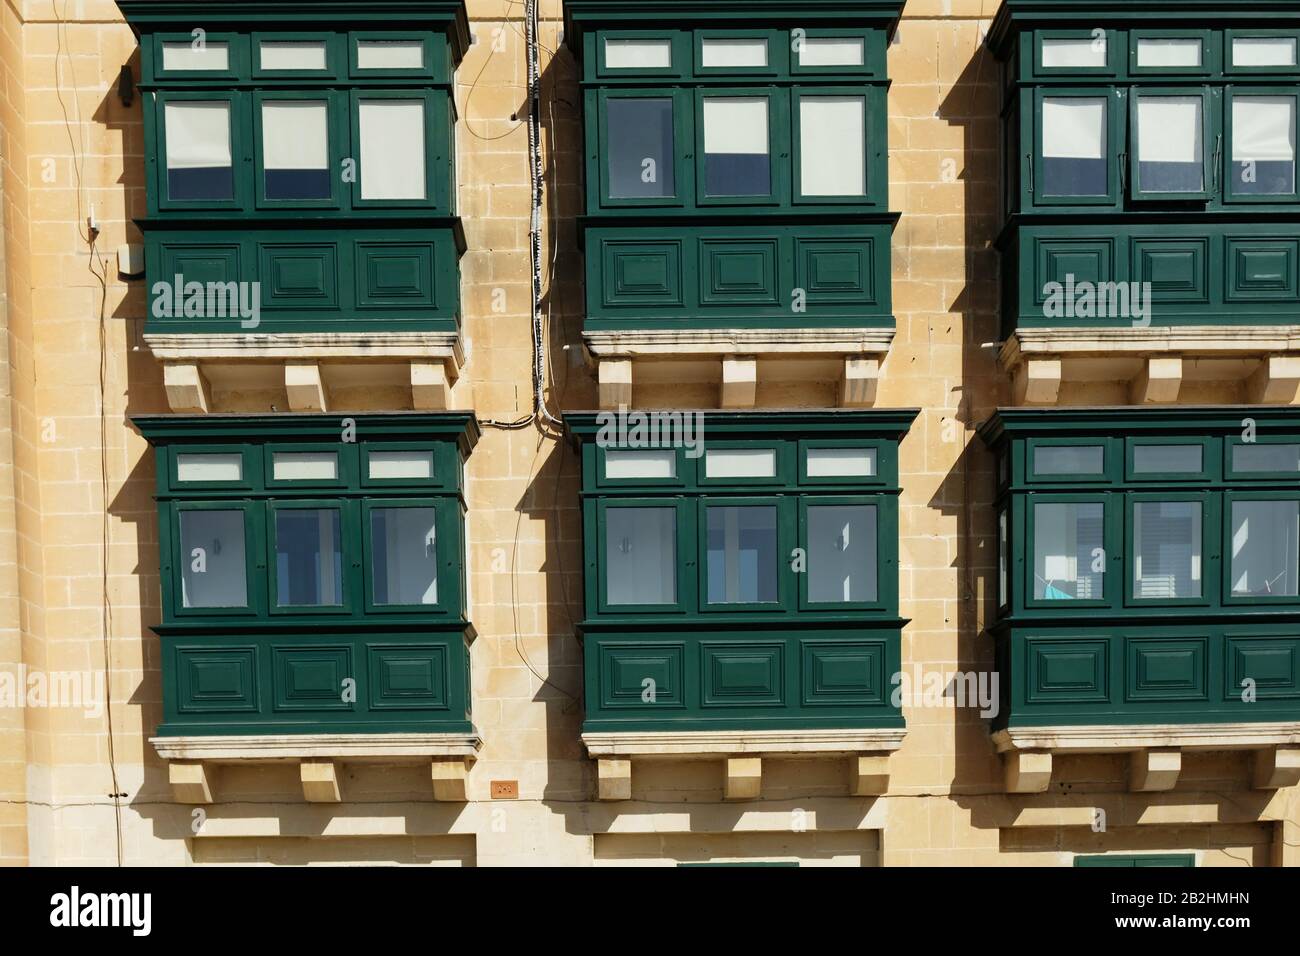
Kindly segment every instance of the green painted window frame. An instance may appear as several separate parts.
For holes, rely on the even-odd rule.
[[[875,111],[887,109],[885,91],[877,87],[847,86],[796,87],[792,89],[789,112],[791,127],[790,141],[791,145],[790,174],[793,204],[797,206],[812,205],[834,205],[875,206],[880,204],[873,196],[873,186],[882,173],[882,163],[887,163],[887,156],[872,134],[871,117]],[[862,98],[864,139],[863,146],[863,174],[864,192],[860,195],[819,195],[805,196],[802,191],[802,121],[801,100],[806,97],[813,98],[829,96],[853,96]]]
[[[1227,86],[1223,98],[1222,110],[1223,148],[1222,156],[1223,182],[1222,198],[1225,205],[1283,205],[1300,203],[1300,84],[1289,86],[1246,86],[1237,84]],[[1233,143],[1234,137],[1233,102],[1238,95],[1243,96],[1264,96],[1291,97],[1295,100],[1296,152],[1294,160],[1295,169],[1292,193],[1240,195],[1231,188],[1237,177],[1230,174],[1233,169]]]
[[[399,209],[434,209],[451,211],[451,178],[437,175],[444,163],[450,171],[449,157],[455,153],[451,142],[450,109],[448,93],[439,89],[417,89],[394,86],[351,88],[348,99],[348,123],[351,133],[352,155],[357,164],[356,176],[351,185],[351,207],[356,210]],[[424,104],[425,178],[425,197],[421,199],[366,199],[362,198],[360,106],[362,100],[418,100]]]
[[[1128,73],[1135,78],[1156,77],[1202,77],[1221,72],[1218,55],[1218,45],[1212,42],[1212,31],[1205,29],[1152,29],[1137,29],[1129,31],[1129,52]],[[1201,43],[1201,64],[1197,67],[1176,66],[1172,67],[1143,67],[1138,65],[1139,44],[1143,40],[1185,40],[1196,39]]]
[[[695,153],[683,151],[695,141],[694,108],[687,105],[688,91],[678,87],[663,86],[659,87],[607,87],[594,92],[597,118],[597,153],[593,157],[599,168],[597,197],[601,207],[610,209],[644,207],[690,208],[695,202],[695,177],[692,170]],[[672,102],[674,143],[673,149],[675,197],[628,197],[612,198],[608,164],[609,127],[607,105],[610,99],[667,99]]]
[[[449,73],[450,67],[445,43],[436,42],[442,35],[425,30],[418,31],[385,30],[381,31],[363,30],[350,32],[346,35],[348,78],[354,81],[416,79],[434,80]],[[419,69],[363,69],[358,66],[358,41],[409,41],[420,38],[424,44],[423,67]]]
[[[1135,483],[1159,483],[1164,484],[1187,483],[1203,484],[1215,480],[1214,469],[1217,458],[1215,439],[1183,436],[1144,436],[1126,438],[1124,450],[1125,458],[1124,481]],[[1155,446],[1159,445],[1182,446],[1197,446],[1201,447],[1202,467],[1198,472],[1138,472],[1135,467],[1136,449],[1140,446]]]
[[[1223,494],[1221,525],[1222,541],[1232,542],[1233,504],[1239,501],[1255,501],[1266,502],[1275,501],[1300,503],[1300,488],[1284,490],[1228,489]],[[1221,574],[1222,604],[1224,608],[1287,606],[1300,605],[1300,595],[1280,595],[1276,597],[1262,597],[1258,596],[1234,597],[1232,589],[1232,555],[1225,552],[1222,562]],[[1300,553],[1295,556],[1297,563],[1297,578],[1300,579]]]
[[[1039,78],[1056,80],[1073,77],[1116,77],[1119,73],[1119,65],[1124,62],[1124,44],[1118,30],[1105,27],[1107,64],[1103,67],[1043,67],[1043,40],[1094,39],[1095,29],[1040,29],[1032,32],[1032,74]]]
[[[854,611],[885,612],[896,602],[898,563],[888,548],[882,546],[883,542],[898,541],[898,519],[896,509],[883,507],[881,501],[874,497],[858,494],[821,496],[801,495],[797,498],[798,520],[796,546],[803,549],[806,561],[811,551],[808,526],[808,510],[814,507],[869,507],[875,510],[876,538],[874,542],[876,571],[875,601],[812,601],[809,596],[810,567],[806,566],[803,572],[796,575],[798,612]]]
[[[1281,482],[1295,483],[1300,482],[1300,471],[1274,471],[1270,472],[1238,471],[1234,465],[1234,449],[1243,445],[1293,445],[1300,446],[1300,434],[1286,436],[1257,434],[1253,442],[1247,442],[1239,437],[1230,436],[1224,440],[1223,455],[1223,473],[1230,482],[1244,482],[1243,489],[1248,491],[1250,484],[1264,482],[1274,483]]]
[[[354,499],[323,497],[270,498],[266,504],[267,613],[272,618],[287,616],[353,617],[360,607],[361,600],[357,592],[357,570],[365,571],[360,563],[361,543],[358,539],[360,502]],[[277,604],[278,584],[278,563],[276,559],[276,516],[283,511],[318,511],[337,510],[339,523],[341,566],[341,599],[338,605],[281,605]]]
[[[417,489],[426,487],[431,490],[437,490],[446,487],[440,473],[440,467],[438,443],[414,441],[386,441],[382,442],[368,442],[360,446],[358,469],[359,486],[364,489]],[[405,478],[387,479],[370,477],[370,457],[373,452],[428,452],[431,457],[430,478],[426,480]]]
[[[253,93],[251,105],[254,152],[254,188],[256,208],[260,210],[283,209],[342,209],[344,188],[340,174],[344,157],[344,145],[348,140],[344,103],[339,92],[313,88],[296,90],[258,91]],[[266,197],[266,185],[262,115],[263,104],[276,102],[325,102],[327,111],[327,169],[330,186],[330,197],[326,199],[303,200],[270,199]]]
[[[1113,854],[1082,856],[1075,855],[1072,865],[1077,868],[1126,868],[1167,867],[1196,868],[1196,854]]]
[[[1124,607],[1211,607],[1219,603],[1213,589],[1220,578],[1218,566],[1221,559],[1222,541],[1218,533],[1223,524],[1218,513],[1219,497],[1209,492],[1144,491],[1122,493],[1124,501]],[[1200,505],[1201,536],[1201,596],[1194,598],[1139,598],[1136,594],[1136,580],[1137,556],[1134,543],[1136,527],[1136,505],[1140,503],[1159,503],[1164,502],[1192,502]]]
[[[1243,77],[1274,76],[1300,76],[1300,29],[1227,28],[1224,32],[1223,70],[1226,75]],[[1290,66],[1266,66],[1260,67],[1236,66],[1233,61],[1233,40],[1238,39],[1295,39],[1297,48],[1297,63]]]
[[[597,30],[594,39],[594,48],[597,79],[616,80],[622,78],[661,78],[665,80],[678,79],[689,74],[693,57],[689,31],[669,30],[654,32],[639,30]],[[608,67],[606,57],[606,40],[624,40],[669,41],[671,67],[665,68]]]
[[[250,40],[250,73],[253,78],[259,80],[294,79],[333,80],[344,74],[341,46],[342,37],[338,34],[327,32],[313,32],[299,33],[276,31],[253,31]],[[262,42],[294,42],[299,43],[320,42],[325,45],[326,67],[318,70],[292,69],[288,70],[268,69],[261,66],[261,46]]]
[[[794,547],[798,530],[794,499],[782,497],[739,497],[705,494],[696,498],[697,516],[697,552],[699,612],[703,615],[755,612],[769,614],[774,611],[793,612],[797,607],[789,576],[781,571]],[[778,598],[772,602],[758,602],[714,603],[709,601],[708,530],[708,511],[714,507],[771,508],[775,511],[776,526],[775,573]]]
[[[263,474],[264,486],[268,491],[305,489],[338,490],[356,486],[358,482],[357,447],[356,443],[331,443],[327,442],[297,443],[268,442],[263,447]],[[274,479],[274,455],[281,452],[296,453],[333,453],[337,456],[336,479]]]
[[[791,156],[793,149],[790,131],[789,99],[777,85],[756,85],[748,86],[697,87],[694,91],[694,169],[695,205],[701,208],[738,206],[767,208],[782,205],[784,197],[791,195]],[[707,180],[705,142],[704,100],[709,98],[727,99],[732,98],[766,98],[768,102],[768,137],[770,180],[770,193],[742,196],[709,196],[706,189]]]
[[[706,442],[702,453],[698,459],[696,480],[703,493],[712,494],[714,489],[719,487],[746,491],[759,488],[787,487],[793,483],[794,467],[793,457],[795,449],[790,442],[782,439],[774,439],[770,441],[754,440],[722,440]],[[774,473],[771,477],[723,477],[711,478],[707,476],[707,460],[710,450],[765,450],[770,448],[775,452]]]
[[[1025,440],[1025,484],[1059,485],[1063,483],[1071,485],[1088,484],[1104,485],[1111,481],[1116,456],[1114,442],[1108,438],[1091,438],[1059,437],[1046,438],[1036,437]],[[1102,451],[1102,469],[1095,474],[1042,472],[1035,468],[1038,448],[1085,448],[1100,447]]]
[[[1131,198],[1141,202],[1207,202],[1218,190],[1218,148],[1212,149],[1214,123],[1211,113],[1214,106],[1209,87],[1144,85],[1134,87],[1130,92],[1129,119],[1129,132],[1127,152],[1127,181]],[[1188,192],[1148,191],[1142,188],[1139,156],[1140,138],[1138,102],[1144,98],[1190,98],[1198,96],[1201,100],[1202,152],[1201,162],[1203,187],[1200,191]]]
[[[210,491],[244,491],[252,489],[254,470],[259,464],[248,446],[232,444],[205,445],[201,450],[174,445],[167,448],[166,463],[169,485],[185,492]],[[221,455],[231,455],[238,454],[241,458],[241,479],[237,481],[182,481],[179,477],[179,455],[202,455],[204,454]]]
[[[595,500],[595,554],[588,553],[589,566],[594,561],[596,573],[596,607],[601,615],[637,615],[656,616],[685,613],[698,603],[697,591],[699,578],[694,569],[697,560],[697,550],[692,546],[698,535],[695,530],[697,511],[692,507],[693,499],[652,497],[603,497]],[[655,508],[673,511],[675,516],[675,602],[662,604],[611,604],[608,599],[606,544],[607,513],[612,508]]]
[[[685,449],[680,447],[670,448],[630,448],[597,446],[597,454],[595,460],[595,487],[603,489],[632,488],[683,487],[687,482]],[[608,477],[606,473],[607,453],[611,451],[672,451],[675,460],[674,477],[649,479],[645,478],[633,478],[625,479]],[[702,462],[703,457],[702,453],[697,460]]]
[[[892,450],[896,456],[896,446],[888,442],[877,440],[847,439],[799,439],[797,446],[797,477],[799,485],[823,486],[876,487],[888,484],[882,474],[886,471],[885,458]],[[869,476],[808,476],[808,451],[821,449],[864,449],[874,452],[874,473]]]
[[[163,519],[160,523],[160,538],[161,576],[165,587],[169,587],[172,613],[176,620],[205,619],[220,617],[255,619],[265,617],[268,598],[266,571],[266,526],[264,513],[258,502],[232,498],[223,500],[176,500],[163,505]],[[180,514],[187,511],[240,511],[244,514],[246,607],[185,607],[183,597],[183,567],[190,561],[190,556],[181,552]]]
[[[692,45],[693,55],[692,62],[694,76],[703,79],[711,79],[737,77],[773,78],[790,72],[790,45],[785,39],[789,34],[785,31],[758,27],[751,29],[698,29],[693,32]],[[767,62],[765,66],[707,67],[703,66],[703,45],[706,40],[730,41],[763,39],[767,46]]]
[[[196,39],[192,33],[164,32],[152,34],[151,57],[152,74],[145,72],[145,81],[163,81],[182,80],[209,81],[219,85],[227,84],[249,75],[251,66],[249,34],[236,32],[221,31],[204,33],[203,44],[218,43],[228,43],[228,69],[223,71],[209,70],[165,70],[163,52],[164,44],[183,42],[192,44]]]
[[[800,27],[804,39],[839,39],[863,41],[864,61],[862,66],[804,66],[801,61],[800,52],[794,48],[793,30],[789,45],[790,50],[790,74],[795,77],[821,78],[848,77],[882,77],[885,72],[885,41],[880,31],[868,29],[855,29]],[[878,44],[872,41],[879,41],[879,50],[875,49]]]
[[[1024,547],[1013,553],[1013,558],[1023,566],[1021,577],[1024,588],[1024,605],[1026,609],[1094,609],[1115,607],[1120,597],[1114,579],[1123,559],[1122,553],[1117,553],[1116,543],[1121,540],[1120,533],[1122,509],[1116,496],[1100,490],[1094,493],[1075,493],[1060,491],[1031,493],[1025,497],[1023,507]],[[1035,513],[1037,504],[1100,504],[1103,508],[1101,548],[1103,552],[1102,595],[1101,599],[1051,599],[1035,597],[1034,578],[1036,571],[1034,564],[1036,522]]]
[[[360,500],[360,525],[362,562],[361,573],[363,599],[362,606],[365,615],[417,614],[449,616],[455,613],[457,602],[451,599],[458,588],[456,580],[459,563],[455,554],[448,553],[441,542],[455,538],[454,522],[460,519],[459,508],[446,497],[367,497]],[[393,510],[403,508],[432,508],[435,513],[435,562],[437,566],[437,600],[430,604],[377,604],[374,599],[375,589],[373,572],[374,546],[371,516],[375,510]]]
[[[158,91],[154,103],[157,150],[154,165],[155,192],[160,210],[169,212],[190,211],[243,211],[250,208],[253,194],[251,145],[253,133],[245,94],[234,90],[214,88]],[[230,143],[233,196],[231,200],[183,200],[170,198],[168,186],[166,103],[223,101],[230,103]]]
[[[1033,142],[1030,161],[1032,170],[1033,200],[1035,206],[1100,206],[1115,207],[1119,205],[1124,194],[1125,150],[1117,149],[1116,144],[1126,144],[1125,130],[1127,99],[1125,91],[1113,86],[1082,87],[1078,86],[1038,86],[1033,89]],[[1101,99],[1106,103],[1107,159],[1108,193],[1091,196],[1061,196],[1047,194],[1044,183],[1045,161],[1043,155],[1045,129],[1043,121],[1043,107],[1044,99]]]

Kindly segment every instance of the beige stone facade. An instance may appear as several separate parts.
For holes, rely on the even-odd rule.
[[[144,281],[118,275],[118,247],[140,241],[132,219],[145,213],[144,162],[139,103],[124,107],[116,91],[121,65],[140,66],[135,40],[112,0],[4,0],[0,19],[0,670],[106,674],[111,704],[103,714],[47,707],[0,707],[0,862],[7,864],[425,863],[452,865],[606,865],[773,859],[821,865],[1070,866],[1075,853],[1182,852],[1206,866],[1300,865],[1300,788],[1253,789],[1254,754],[1232,750],[1183,751],[1172,789],[1131,788],[1134,774],[1158,780],[1168,766],[1150,758],[1137,771],[1123,749],[1055,753],[1046,790],[1008,793],[1008,766],[975,709],[905,706],[907,735],[888,759],[885,792],[873,793],[880,767],[840,753],[765,756],[759,784],[746,760],[674,753],[610,768],[607,782],[582,741],[581,550],[578,465],[572,447],[530,429],[487,428],[467,464],[474,722],[484,743],[463,779],[444,767],[436,800],[427,761],[240,759],[169,767],[149,741],[161,719],[158,540],[152,456],[127,416],[171,410],[162,359],[143,339]],[[998,334],[998,67],[981,42],[997,0],[909,0],[890,58],[890,207],[903,213],[893,240],[896,333],[878,369],[856,371],[878,407],[924,410],[901,447],[900,578],[904,670],[991,671],[992,641],[982,633],[996,598],[991,460],[973,430],[1014,393]],[[527,128],[517,119],[527,96],[520,2],[466,0],[476,38],[457,74],[459,206],[469,245],[462,262],[463,362],[446,406],[509,422],[532,410]],[[601,381],[582,340],[582,265],[573,218],[581,212],[579,95],[573,59],[560,43],[560,1],[546,0],[542,12],[548,402],[556,410],[592,409],[620,380]],[[826,407],[844,403],[843,358],[807,355],[785,367],[777,353],[760,363],[751,402],[759,408]],[[725,397],[722,350],[658,371],[650,358],[628,387],[637,407],[717,408]],[[348,359],[323,359],[320,382],[331,411],[422,408],[409,362],[351,375]],[[207,378],[209,411],[292,409],[295,381],[216,360]],[[1066,404],[1127,404],[1140,371],[1101,362],[1055,383],[1051,399]],[[1248,379],[1230,356],[1218,356],[1222,377],[1182,373],[1179,403],[1244,402]],[[728,789],[756,787],[757,799],[727,801]],[[92,207],[99,237],[86,239]]]

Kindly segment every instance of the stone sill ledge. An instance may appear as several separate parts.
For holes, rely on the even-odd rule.
[[[902,727],[876,730],[678,731],[583,733],[582,738],[591,756],[680,757],[684,756],[821,754],[826,755],[891,752],[900,748],[906,732]]]
[[[451,358],[460,368],[464,361],[460,335],[454,332],[419,332],[378,331],[374,332],[300,332],[219,334],[197,333],[146,333],[142,338],[158,358],[167,361],[228,359],[291,358]]]

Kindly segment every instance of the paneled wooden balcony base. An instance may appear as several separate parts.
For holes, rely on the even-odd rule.
[[[1300,723],[1280,722],[1253,724],[1079,726],[1003,729],[992,736],[996,748],[1003,756],[1006,790],[1010,793],[1044,793],[1050,788],[1054,755],[1125,752],[1129,754],[1129,789],[1134,792],[1153,792],[1173,790],[1181,772],[1183,752],[1245,750],[1256,752],[1251,786],[1264,791],[1300,785]]]
[[[749,408],[755,405],[758,388],[767,383],[838,382],[839,405],[847,407],[873,406],[881,366],[895,332],[882,328],[799,329],[736,329],[593,331],[584,332],[588,360],[596,367],[601,408],[634,407],[635,386],[687,381],[714,382],[719,386],[719,408]]]
[[[764,757],[814,757],[847,759],[849,795],[870,796],[885,794],[889,782],[889,755],[900,747],[906,731],[899,729],[862,730],[648,732],[584,733],[583,740],[598,766],[598,796],[600,800],[629,800],[632,796],[631,784],[633,760],[666,759],[715,759],[724,762],[724,797],[728,800],[758,800],[762,791],[762,763]]]
[[[465,802],[467,770],[483,741],[476,735],[446,734],[316,734],[312,735],[156,737],[150,741],[168,765],[169,780],[176,802],[190,804],[210,804],[216,802],[220,765],[251,763],[297,763],[305,801],[316,803],[340,803],[339,765],[347,763],[414,764],[429,763],[432,797],[438,801]]]
[[[320,333],[229,335],[145,334],[145,342],[164,366],[164,381],[171,412],[193,414],[247,409],[252,401],[260,411],[265,409],[264,395],[283,401],[280,410],[298,412],[331,412],[356,407],[350,396],[370,395],[377,389],[399,390],[405,395],[393,397],[402,407],[414,410],[443,410],[451,407],[451,390],[465,361],[458,333],[432,332]]]
[[[1243,400],[1249,404],[1292,405],[1300,403],[1300,326],[1222,326],[1130,327],[1106,329],[1020,329],[1001,347],[1000,365],[1013,378],[1016,405],[1057,405],[1064,385],[1075,384],[1127,382],[1131,404],[1176,404],[1185,382],[1238,382],[1243,390]]]

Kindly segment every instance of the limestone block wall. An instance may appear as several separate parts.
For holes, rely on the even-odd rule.
[[[140,66],[134,39],[111,0],[7,0],[0,8],[0,149],[3,226],[0,395],[0,667],[107,675],[107,708],[0,708],[0,864],[412,863],[594,865],[782,857],[821,865],[1068,865],[1074,852],[1195,850],[1202,865],[1267,865],[1300,841],[1297,792],[1252,793],[1243,756],[1190,757],[1177,791],[1156,798],[1126,794],[1124,759],[1109,755],[1061,759],[1053,794],[1006,797],[986,724],[973,709],[905,705],[908,733],[883,798],[847,798],[842,763],[827,759],[766,761],[761,801],[725,805],[719,761],[638,763],[630,803],[600,804],[581,739],[581,551],[577,461],[570,447],[534,430],[487,427],[467,466],[474,717],[484,741],[463,806],[432,803],[427,779],[414,768],[347,765],[340,806],[306,805],[292,766],[222,768],[217,803],[200,809],[173,802],[164,765],[146,741],[160,720],[158,543],[151,456],[126,416],[167,411],[160,366],[141,341],[144,283],[118,277],[115,249],[140,238],[131,220],[145,212],[140,102],[124,107],[115,91],[121,65]],[[877,405],[924,409],[901,449],[900,588],[906,672],[991,671],[992,643],[981,635],[995,591],[991,464],[973,431],[1010,392],[996,365],[998,138],[997,66],[981,44],[997,0],[910,0],[889,63],[891,208],[903,212],[893,243],[897,338],[883,367]],[[522,4],[511,0],[466,0],[476,40],[456,75],[459,203],[468,241],[461,283],[467,361],[451,405],[501,423],[531,411],[529,208]],[[581,352],[582,271],[573,218],[581,212],[581,131],[575,63],[561,45],[560,0],[542,3],[545,299],[548,399],[555,410],[595,408],[597,388]],[[638,386],[639,405],[715,407],[716,371],[701,367],[697,379]],[[777,382],[759,388],[760,408],[834,405],[830,383]],[[284,409],[283,392],[230,389],[213,396],[218,411]],[[335,394],[338,410],[375,411],[393,407],[401,388]],[[492,800],[490,783],[518,781],[518,799]],[[1207,385],[1185,400],[1238,400]],[[1077,400],[1114,401],[1105,383]],[[1098,805],[1111,821],[1103,833],[1089,826]],[[85,226],[92,204],[100,231],[92,246]]]

